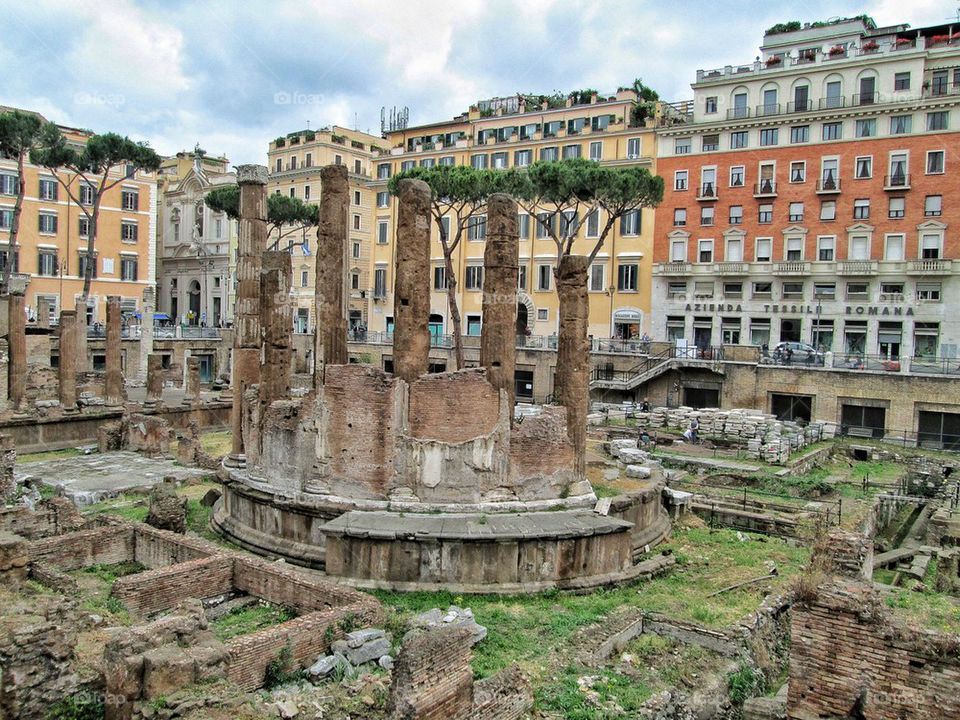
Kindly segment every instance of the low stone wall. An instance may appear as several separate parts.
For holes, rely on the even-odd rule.
[[[671,529],[671,522],[662,502],[663,482],[651,482],[650,487],[616,496],[610,500],[609,516],[632,523],[631,541],[634,560],[667,537]]]
[[[80,514],[73,503],[64,498],[52,498],[39,502],[33,510],[24,506],[0,508],[0,531],[10,532],[31,540],[52,536],[84,528],[88,523]]]
[[[309,576],[280,564],[238,555],[235,558],[234,585],[236,589],[275,604],[295,609],[299,614],[329,609],[333,607],[349,605],[353,606],[376,605],[370,596],[343,585]]]
[[[234,559],[225,555],[188,561],[119,578],[114,583],[111,595],[122,601],[130,611],[142,615],[147,615],[176,606],[186,593],[193,597],[203,599],[231,592],[234,588]]]
[[[135,554],[135,529],[130,525],[98,527],[34,541],[30,545],[30,561],[45,563],[60,570],[67,571],[100,564],[112,564],[132,560]]]
[[[135,546],[133,560],[150,569],[159,568],[212,556],[225,552],[223,547],[199,538],[190,537],[164,530],[157,529],[145,524],[133,524],[135,531]]]
[[[29,562],[29,552],[26,540],[11,533],[0,531],[0,580],[5,587],[17,590],[27,578]]]

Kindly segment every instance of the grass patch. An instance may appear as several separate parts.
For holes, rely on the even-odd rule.
[[[217,638],[224,641],[282,623],[295,618],[296,614],[287,608],[270,604],[261,603],[256,605],[244,608],[239,608],[211,622],[211,629]]]
[[[84,510],[84,514],[96,515],[101,514],[107,514],[138,522],[145,522],[149,512],[148,499],[144,495],[128,493],[91,505]]]
[[[78,456],[84,453],[76,448],[66,448],[64,449],[56,450],[33,453],[19,454],[16,459],[16,464],[23,464],[35,462],[48,461]]]
[[[592,485],[594,492],[597,498],[614,497],[622,493],[623,491],[609,485],[594,482]]]
[[[960,633],[960,606],[951,598],[945,594],[928,591],[920,592],[903,590],[894,593],[886,598],[886,604],[894,610],[895,614],[926,628],[951,633]]]
[[[143,565],[135,561],[124,561],[114,564],[100,564],[82,568],[80,572],[93,575],[105,582],[112,583],[122,577],[142,572],[147,569]]]
[[[228,430],[203,433],[200,438],[202,449],[211,456],[218,457],[228,454],[232,448],[232,433]]]

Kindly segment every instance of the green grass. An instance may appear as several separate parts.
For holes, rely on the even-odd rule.
[[[142,572],[147,568],[136,561],[123,561],[115,564],[101,564],[85,567],[80,572],[95,576],[105,582],[112,583],[122,577]]]
[[[597,498],[614,497],[625,491],[623,491],[611,486],[605,484],[594,482],[592,485],[594,492]]]
[[[124,518],[131,521],[144,522],[149,514],[148,500],[146,496],[134,494],[122,494],[116,497],[93,504],[84,510],[84,514],[108,514]]]
[[[960,605],[949,596],[928,590],[921,592],[904,590],[892,594],[886,598],[887,605],[894,610],[895,614],[907,620],[929,629],[952,633],[960,633]]]
[[[213,621],[210,625],[213,632],[218,639],[225,641],[235,637],[252,633],[262,629],[283,623],[296,617],[295,613],[286,608],[270,604],[261,603],[253,606],[239,609]]]
[[[32,453],[18,454],[16,460],[17,464],[54,460],[78,456],[84,454],[76,448],[65,448],[65,449]]]

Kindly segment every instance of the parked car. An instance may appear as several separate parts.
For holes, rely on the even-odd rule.
[[[771,357],[777,362],[784,364],[799,364],[824,365],[824,353],[818,350],[811,345],[803,342],[786,341],[781,342],[774,346],[771,352]]]

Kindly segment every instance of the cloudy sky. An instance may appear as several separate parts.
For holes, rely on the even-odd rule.
[[[470,0],[273,0],[266,2],[159,0],[100,0],[92,3],[46,0],[2,0],[4,33],[0,45],[0,104],[33,109],[62,124],[131,135],[167,155],[200,143],[208,152],[227,155],[233,163],[265,162],[268,141],[287,132],[336,124],[379,134],[381,106],[409,107],[411,124],[434,122],[456,115],[477,99],[520,92],[548,93],[591,86],[607,93],[640,77],[668,100],[688,99],[695,70],[750,61],[757,53],[766,26],[794,19],[806,21],[868,13],[880,24],[909,23],[915,27],[943,22],[958,9],[950,0],[879,0],[871,3],[825,0],[794,2],[681,0],[669,3],[656,0]]]

